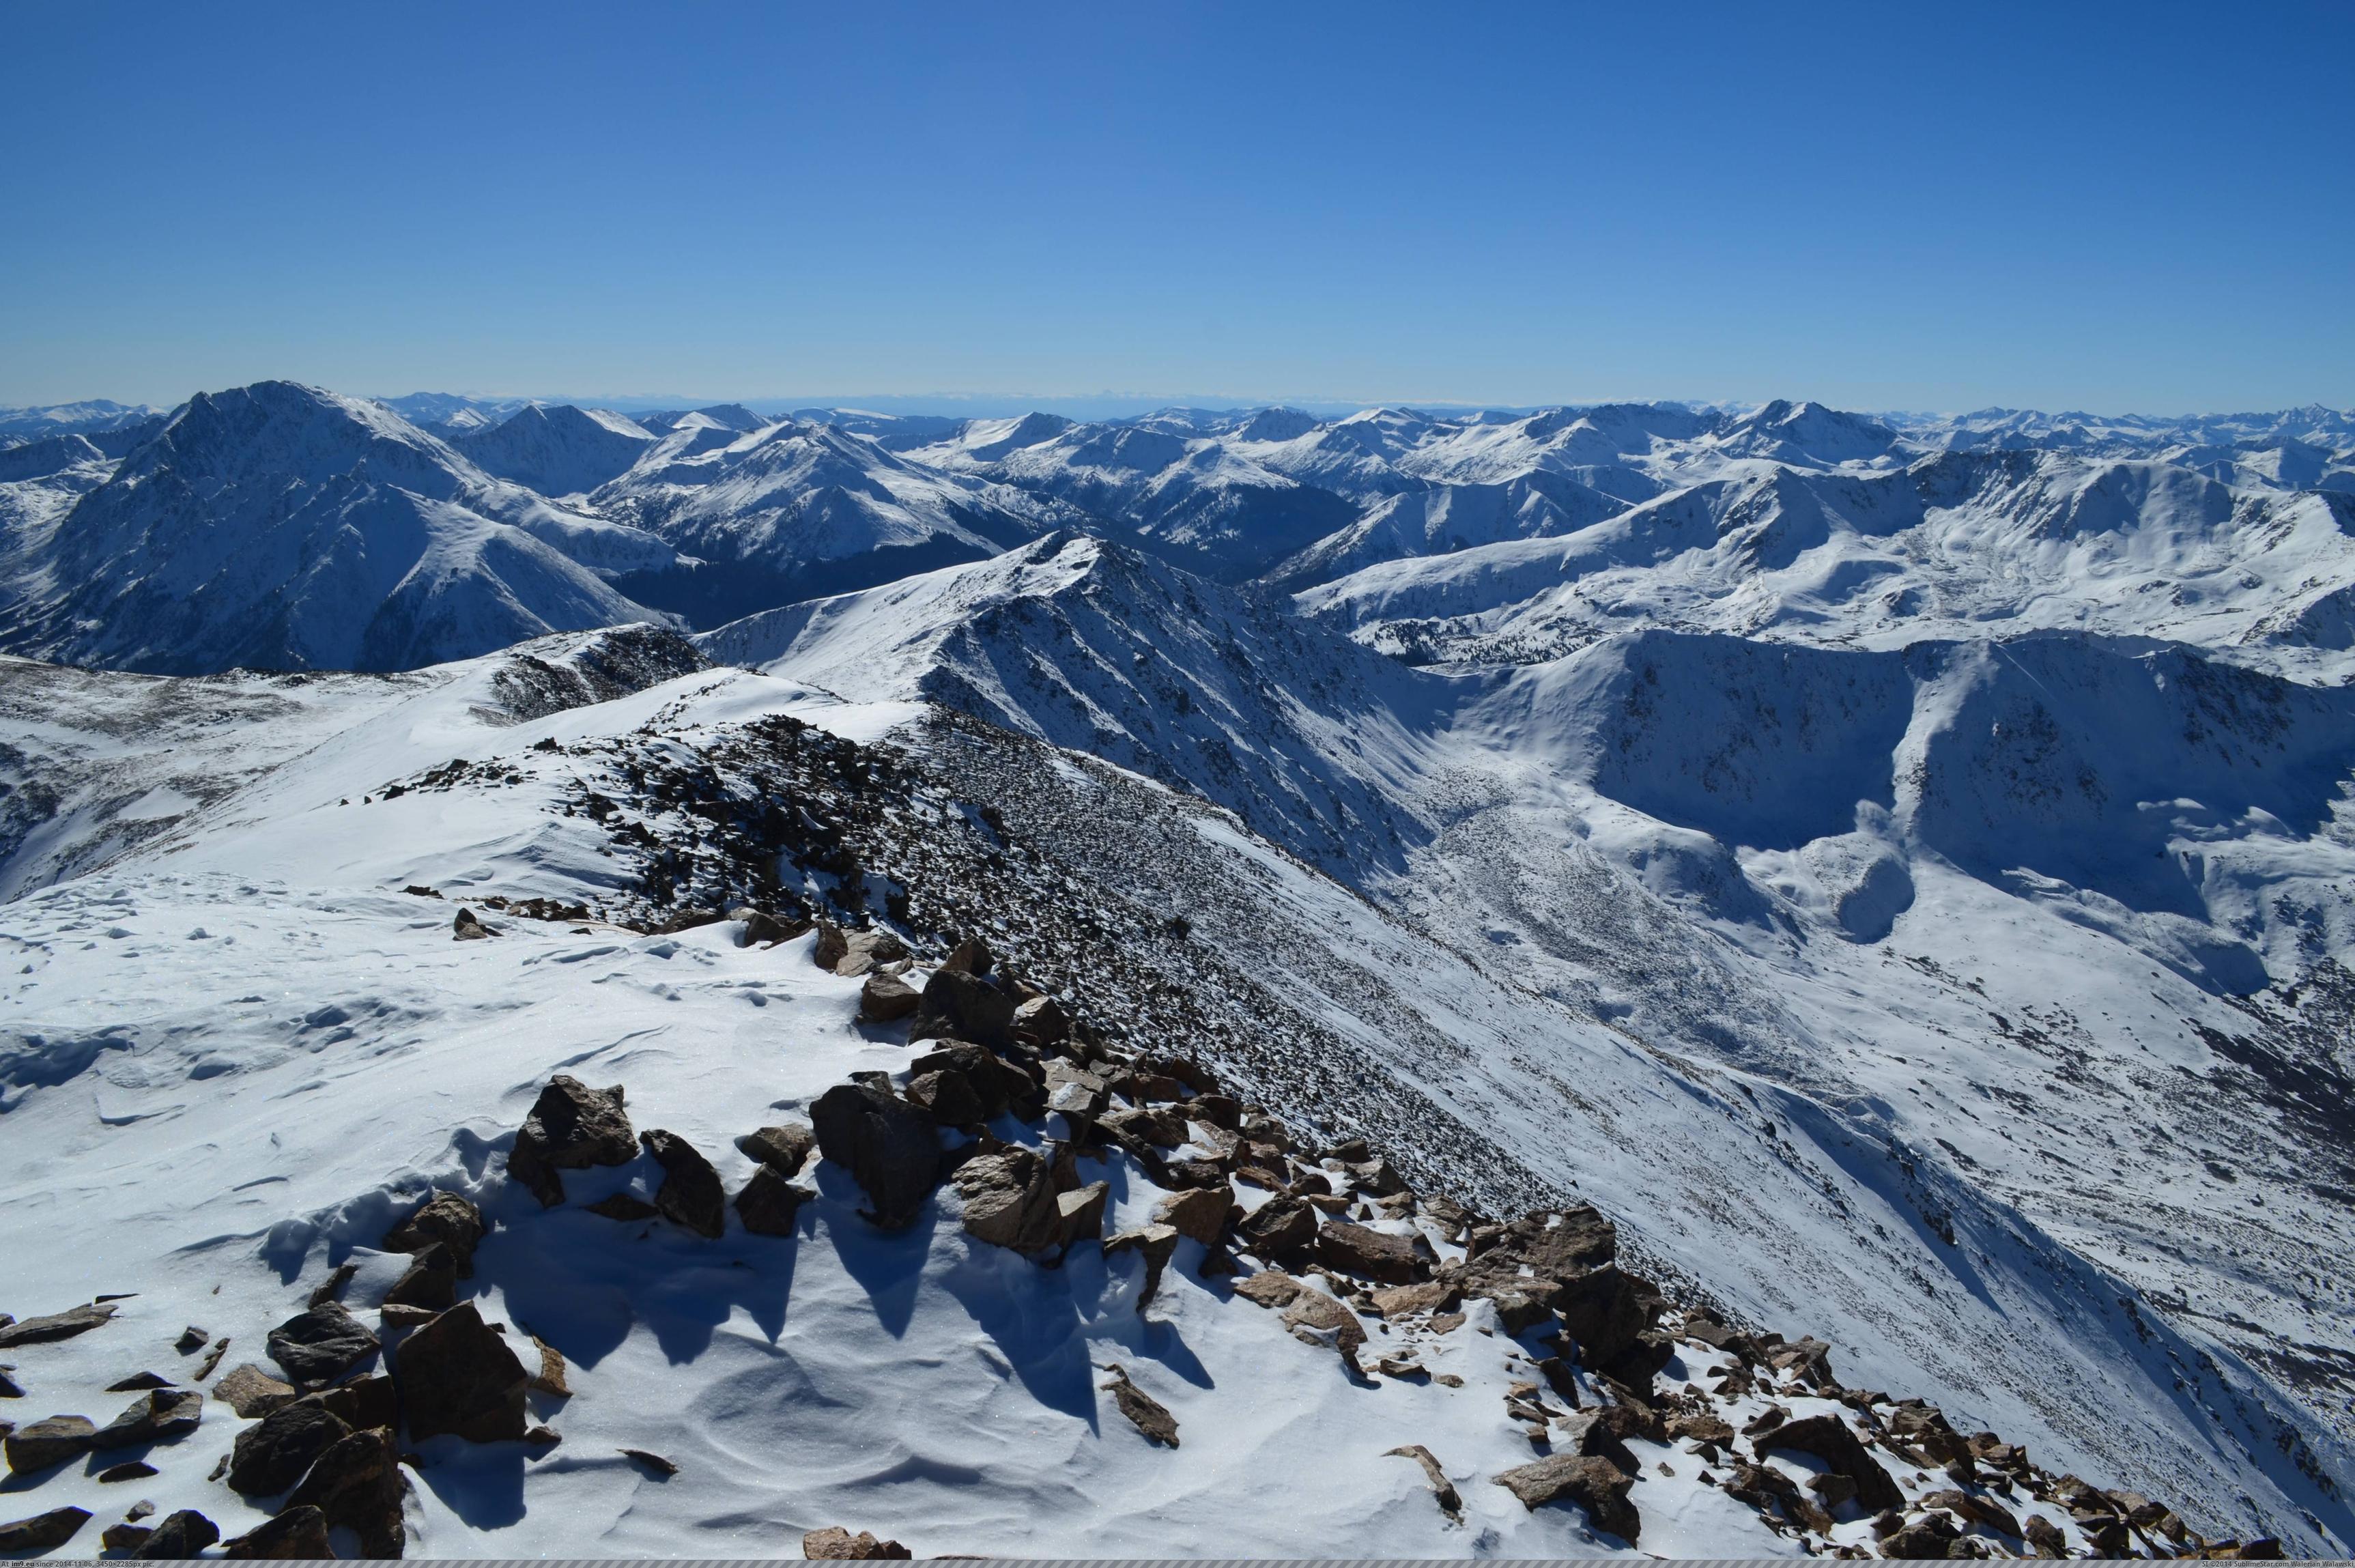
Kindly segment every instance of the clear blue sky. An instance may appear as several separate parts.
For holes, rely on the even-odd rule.
[[[1847,407],[1955,409],[1997,404],[2168,411],[2355,401],[2354,5],[354,5],[20,4],[0,46],[0,403],[105,396],[169,404],[197,389],[284,375],[354,391],[838,398],[880,393],[1532,403],[1616,398],[1820,398]]]

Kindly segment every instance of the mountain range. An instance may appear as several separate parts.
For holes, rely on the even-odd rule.
[[[317,1289],[375,1311],[412,1439],[443,1299],[419,1317],[395,1223],[438,1190],[488,1227],[460,1298],[555,1353],[581,1397],[529,1395],[561,1447],[428,1435],[393,1532],[436,1554],[774,1553],[780,1532],[868,1528],[931,1554],[1447,1555],[2150,1552],[2355,1551],[2355,416],[2323,409],[2179,419],[1639,404],[1486,413],[1180,409],[1110,421],[364,400],[275,381],[149,410],[0,416],[0,947],[17,963],[0,1030],[0,1243],[34,1312],[126,1290],[117,1326],[27,1351],[19,1376],[59,1401],[192,1319],[251,1349]],[[613,1083],[664,1129],[530,1189],[546,1096]],[[157,1454],[155,1488],[254,1529],[300,1495],[203,1489],[228,1418]],[[755,1228],[766,1125],[817,1134],[791,1236]],[[895,1200],[879,1153],[826,1120],[852,1094],[885,1123],[923,1112],[923,1182]],[[40,1489],[79,1509],[110,1499],[96,1458]],[[745,1195],[717,1220],[673,1179]]]

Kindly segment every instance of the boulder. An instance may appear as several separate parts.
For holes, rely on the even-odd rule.
[[[824,1156],[847,1168],[869,1198],[867,1218],[882,1229],[901,1229],[914,1221],[940,1179],[941,1149],[933,1123],[921,1111],[871,1083],[851,1083],[832,1087],[812,1105],[812,1122]]]
[[[1426,1445],[1418,1444],[1396,1447],[1385,1452],[1385,1456],[1400,1456],[1415,1460],[1423,1469],[1434,1497],[1445,1515],[1451,1520],[1459,1520],[1462,1512],[1462,1499],[1435,1457]]]
[[[1641,1332],[1652,1327],[1658,1307],[1658,1294],[1646,1283],[1610,1264],[1561,1279],[1552,1303],[1562,1317],[1566,1330],[1578,1342],[1581,1362],[1590,1367],[1607,1367],[1636,1347]]]
[[[379,1374],[348,1381],[310,1396],[356,1431],[398,1424],[399,1404],[395,1381],[389,1374]]]
[[[807,1158],[816,1147],[815,1133],[805,1125],[789,1124],[761,1128],[736,1140],[736,1146],[741,1152],[788,1179],[797,1176]]]
[[[1215,1093],[1197,1093],[1184,1107],[1191,1118],[1225,1131],[1240,1131],[1242,1115],[1241,1104],[1231,1096]]]
[[[1169,1225],[1180,1234],[1209,1246],[1218,1244],[1231,1208],[1231,1194],[1217,1189],[1194,1189],[1171,1194],[1157,1204],[1152,1215],[1156,1222]]]
[[[564,1195],[559,1170],[626,1164],[637,1157],[638,1146],[623,1107],[623,1088],[617,1084],[601,1092],[561,1072],[550,1078],[518,1132],[508,1159],[508,1175],[525,1185],[548,1208],[562,1202]]]
[[[1943,1512],[1931,1512],[1887,1535],[1878,1543],[1881,1557],[1892,1560],[1930,1560],[1948,1558],[1951,1549],[1961,1540],[1961,1532],[1955,1523]]]
[[[1440,1280],[1417,1284],[1395,1285],[1372,1291],[1371,1297],[1376,1308],[1386,1319],[1401,1317],[1425,1312],[1443,1312],[1452,1309],[1458,1302],[1459,1293],[1454,1285]]]
[[[131,1404],[109,1424],[92,1435],[91,1447],[104,1450],[174,1440],[196,1430],[201,1422],[205,1395],[197,1390],[154,1390]]]
[[[1104,1368],[1114,1374],[1114,1381],[1101,1386],[1114,1394],[1117,1408],[1151,1443],[1173,1448],[1179,1446],[1178,1424],[1167,1409],[1137,1388],[1116,1362]]]
[[[1043,1047],[1059,1044],[1069,1038],[1070,1017],[1053,997],[1039,996],[1020,1003],[1015,1009],[1011,1028],[1017,1039],[1034,1047]]]
[[[847,934],[840,926],[830,921],[820,919],[815,923],[817,934],[812,949],[812,962],[821,969],[831,973],[849,952]]]
[[[907,1086],[907,1101],[923,1110],[937,1125],[954,1127],[975,1126],[987,1120],[980,1096],[965,1074],[953,1068],[920,1073]]]
[[[90,1419],[77,1414],[55,1415],[24,1425],[8,1434],[0,1446],[11,1474],[27,1474],[48,1469],[89,1451],[97,1428]]]
[[[1495,1480],[1513,1493],[1530,1511],[1563,1499],[1579,1504],[1595,1529],[1619,1537],[1631,1547],[1638,1543],[1641,1516],[1628,1497],[1633,1480],[1607,1458],[1586,1455],[1555,1455],[1499,1474]]]
[[[383,1561],[402,1557],[406,1541],[400,1506],[407,1485],[401,1476],[392,1433],[388,1428],[350,1434],[334,1444],[318,1459],[280,1510],[283,1513],[307,1507],[318,1510],[326,1527],[352,1529],[366,1557]],[[465,1306],[444,1317],[473,1311]]]
[[[489,1229],[478,1207],[456,1193],[437,1190],[424,1205],[393,1228],[383,1240],[382,1251],[417,1254],[436,1243],[447,1247],[455,1263],[457,1278],[472,1278],[474,1253]]]
[[[773,1168],[764,1165],[756,1170],[733,1202],[744,1230],[751,1234],[788,1238],[796,1232],[798,1209],[815,1193],[792,1184]]]
[[[663,1129],[650,1129],[640,1136],[640,1143],[666,1173],[654,1202],[664,1218],[708,1238],[718,1239],[723,1234],[726,1203],[722,1182],[712,1164],[685,1138]]]
[[[1167,1109],[1139,1107],[1110,1110],[1098,1119],[1107,1133],[1117,1135],[1124,1144],[1133,1139],[1159,1149],[1174,1149],[1186,1142],[1188,1136],[1184,1119]]]
[[[1821,1461],[1828,1470],[1846,1476],[1856,1483],[1856,1501],[1868,1514],[1904,1506],[1905,1497],[1887,1470],[1870,1455],[1857,1434],[1838,1415],[1828,1413],[1787,1421],[1760,1440],[1767,1449],[1783,1449],[1807,1455]]]
[[[212,1397],[229,1404],[239,1417],[251,1420],[293,1402],[298,1392],[291,1385],[272,1377],[252,1363],[245,1363],[222,1377],[213,1387]]]
[[[2040,1558],[2066,1559],[2070,1554],[2066,1534],[2052,1521],[2041,1514],[2031,1513],[2023,1520],[2022,1538]]]
[[[910,1032],[911,1041],[942,1037],[968,1041],[996,1051],[1014,1044],[1013,1021],[1015,1008],[1011,998],[979,975],[945,967],[934,974],[923,988]]]
[[[569,1365],[560,1351],[534,1336],[528,1339],[538,1358],[538,1370],[529,1377],[528,1387],[532,1390],[555,1398],[570,1398],[573,1392],[569,1386]]]
[[[385,1296],[384,1306],[417,1307],[437,1312],[455,1305],[458,1273],[455,1253],[443,1243],[432,1242],[415,1253],[413,1262]]]
[[[1415,1238],[1395,1235],[1354,1223],[1336,1221],[1319,1228],[1313,1242],[1319,1260],[1335,1270],[1385,1284],[1408,1285],[1425,1277],[1429,1265]]]
[[[9,1322],[0,1328],[0,1349],[26,1344],[52,1342],[72,1338],[110,1322],[118,1309],[112,1302],[94,1302],[59,1313]]]
[[[885,929],[868,929],[845,933],[843,955],[833,965],[834,973],[844,977],[856,977],[870,973],[877,965],[909,957],[908,949],[896,933]]]
[[[1028,1148],[1010,1147],[970,1158],[957,1168],[954,1180],[964,1200],[964,1225],[967,1232],[986,1243],[1022,1252],[1039,1252],[1060,1243],[1064,1232],[1050,1163]]]
[[[1283,1322],[1303,1342],[1329,1346],[1337,1349],[1352,1373],[1361,1373],[1357,1355],[1367,1336],[1355,1313],[1339,1300],[1317,1289],[1303,1286],[1283,1312]]]
[[[1317,1229],[1316,1213],[1301,1199],[1277,1195],[1237,1222],[1236,1231],[1241,1246],[1271,1262],[1285,1262],[1303,1255],[1313,1243]]]
[[[350,1425],[327,1409],[314,1396],[280,1408],[238,1434],[232,1448],[227,1481],[231,1489],[247,1496],[271,1496],[284,1492],[300,1481],[312,1465],[329,1446],[351,1434]]]
[[[455,913],[453,923],[453,940],[462,941],[488,939],[495,934],[494,931],[482,923],[470,908],[461,907]]]
[[[1168,1262],[1174,1253],[1178,1233],[1167,1224],[1154,1223],[1121,1232],[1104,1240],[1102,1247],[1107,1258],[1130,1250],[1138,1253],[1146,1261],[1146,1274],[1137,1304],[1140,1312],[1155,1296]]]
[[[95,1478],[101,1484],[119,1484],[148,1477],[160,1473],[155,1466],[143,1461],[127,1461],[106,1467],[98,1473]]]
[[[300,1313],[272,1330],[266,1340],[268,1352],[298,1388],[318,1387],[334,1381],[379,1350],[379,1342],[342,1305],[332,1301]]]
[[[208,1331],[197,1326],[186,1326],[182,1334],[175,1343],[175,1349],[184,1355],[192,1354],[204,1348],[209,1338]]]
[[[911,1550],[896,1541],[880,1540],[864,1531],[855,1536],[839,1526],[805,1532],[803,1541],[804,1554],[806,1560],[911,1560]]]
[[[151,1371],[143,1371],[108,1385],[105,1392],[141,1392],[171,1386],[171,1381]],[[6,1397],[22,1397],[21,1390]]]
[[[153,1532],[152,1527],[125,1520],[111,1526],[101,1532],[101,1542],[105,1551],[128,1555],[143,1545]]]
[[[1241,1278],[1233,1286],[1235,1295],[1268,1308],[1285,1307],[1306,1289],[1298,1279],[1280,1270],[1267,1270]]]
[[[332,1561],[335,1554],[329,1540],[325,1515],[315,1506],[306,1505],[288,1509],[242,1535],[222,1541],[223,1556],[231,1560]]]
[[[0,1556],[30,1556],[52,1551],[70,1541],[91,1516],[89,1510],[69,1506],[31,1517],[0,1524]]]
[[[194,1509],[180,1509],[164,1518],[132,1554],[135,1560],[192,1560],[220,1539],[218,1528],[208,1517]]]
[[[1100,1240],[1108,1200],[1109,1184],[1101,1180],[1057,1194],[1059,1235],[1066,1245],[1087,1240]]]
[[[417,1442],[446,1432],[479,1443],[520,1439],[526,1428],[526,1393],[529,1376],[505,1338],[484,1322],[472,1301],[450,1309],[414,1332],[400,1345],[396,1367],[410,1439]]]
[[[1072,1119],[1092,1120],[1103,1113],[1110,1104],[1110,1090],[1103,1078],[1060,1059],[1046,1063],[1044,1083],[1047,1108]]]
[[[961,973],[975,976],[986,976],[995,965],[995,957],[986,940],[978,936],[970,936],[958,943],[939,966],[943,971]]]
[[[622,1191],[584,1206],[585,1211],[624,1223],[634,1222],[659,1217],[660,1210],[629,1191]]]
[[[767,912],[751,907],[738,907],[728,912],[728,919],[742,923],[744,929],[740,939],[740,946],[773,945],[781,942],[792,940],[809,929],[808,923],[797,920],[788,923]]]
[[[920,994],[898,976],[880,972],[868,973],[861,987],[858,1017],[862,1021],[873,1023],[893,1022],[911,1016],[917,1010],[921,1001]]]
[[[1029,1092],[1030,1083],[1018,1070],[1009,1070],[995,1054],[979,1046],[961,1041],[946,1041],[910,1063],[908,1072],[917,1078],[935,1072],[953,1072],[963,1078],[978,1103],[981,1115],[973,1120],[987,1120],[1007,1110],[1014,1095]],[[910,1098],[916,1098],[911,1083]],[[946,1115],[935,1117],[946,1124]]]

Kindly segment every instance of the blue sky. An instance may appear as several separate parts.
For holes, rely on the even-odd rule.
[[[1620,398],[1817,398],[1854,408],[1966,409],[1994,403],[2119,411],[2355,404],[2355,210],[2346,78],[2355,5],[15,5],[1,56],[0,403],[103,396],[170,403],[197,389],[283,375],[352,390],[758,398],[939,395],[1042,403],[1108,392],[1146,399],[1548,402]]]

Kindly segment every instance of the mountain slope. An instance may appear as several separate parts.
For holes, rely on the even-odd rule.
[[[458,436],[451,443],[485,471],[548,496],[583,495],[626,471],[655,444],[655,437],[620,414],[562,404],[531,403],[494,426]]]

